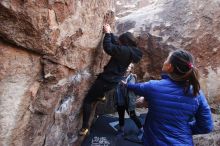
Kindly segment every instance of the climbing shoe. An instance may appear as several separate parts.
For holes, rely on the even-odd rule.
[[[81,128],[79,132],[80,137],[81,136],[85,136],[89,134],[89,132],[88,128]]]
[[[104,96],[100,98],[98,98],[98,101],[105,102],[106,101],[106,97]]]

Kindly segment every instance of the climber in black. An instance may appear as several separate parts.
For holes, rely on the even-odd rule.
[[[142,53],[138,47],[137,49],[137,45],[134,36],[129,32],[124,33],[118,37],[118,42],[116,41],[114,36],[111,32],[111,28],[109,24],[107,24],[103,26],[103,30],[105,34],[105,36],[103,42],[103,46],[104,50],[107,54],[111,56],[111,58],[107,65],[104,67],[104,71],[98,75],[98,76],[85,97],[83,105],[83,124],[81,129],[79,133],[79,135],[87,135],[89,131],[89,129],[88,131],[89,126],[88,124],[92,109],[91,104],[99,100],[100,98],[104,97],[104,93],[114,88],[121,80],[126,72],[127,69],[130,63],[138,63],[142,57]]]

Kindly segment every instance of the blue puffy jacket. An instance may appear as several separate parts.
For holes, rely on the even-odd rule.
[[[204,95],[201,90],[197,97],[193,97],[193,95],[185,95],[184,93],[182,84],[172,81],[168,76],[164,75],[161,80],[152,80],[148,82],[135,84],[127,84],[128,89],[133,91],[137,94],[145,97],[148,102],[149,110],[146,117],[144,127],[144,134],[143,138],[145,146],[193,146],[193,142],[192,135],[197,134],[203,134],[211,132],[213,128],[213,123],[210,108]]]

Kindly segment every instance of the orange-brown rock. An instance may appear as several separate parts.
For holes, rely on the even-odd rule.
[[[0,145],[17,146],[46,145],[50,146],[54,145],[58,146],[69,145],[80,145],[77,134],[81,124],[81,107],[84,96],[95,76],[92,76],[100,72],[108,59],[102,49],[101,41],[103,36],[102,27],[104,23],[109,23],[114,27],[114,12],[112,12],[114,4],[113,0],[91,1],[82,1],[74,0],[60,1],[50,0],[30,1],[14,0],[10,1],[2,0],[0,4],[0,71]]]
[[[219,27],[220,22],[218,18],[220,17],[220,10],[218,7],[220,3],[216,1],[196,1],[190,2],[186,0],[179,1],[165,0],[148,3],[148,5],[122,18],[118,19],[117,26],[118,34],[127,31],[131,31],[138,37],[139,45],[145,52],[145,56],[139,68],[143,68],[140,71],[141,78],[158,76],[161,70],[162,65],[168,52],[178,48],[182,48],[192,52],[196,60],[196,64],[200,71],[201,75],[201,82],[203,87],[210,102],[219,100],[220,90],[219,69],[220,71],[220,43],[219,34],[220,30]]]

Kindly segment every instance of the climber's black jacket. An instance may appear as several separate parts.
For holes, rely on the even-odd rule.
[[[125,73],[130,63],[138,63],[142,57],[142,53],[139,48],[128,46],[118,45],[113,34],[111,33],[106,33],[103,42],[103,47],[105,52],[111,56],[111,58],[107,65],[104,67],[104,71],[99,75],[99,77],[109,82],[111,82],[116,83],[120,81]]]
[[[111,56],[111,58],[107,65],[104,67],[104,71],[98,75],[98,77],[90,88],[84,99],[83,110],[83,128],[88,128],[89,126],[88,121],[89,123],[89,118],[91,114],[92,109],[91,104],[104,96],[107,91],[109,91],[117,86],[118,82],[120,82],[128,67],[131,62],[135,63],[139,62],[142,56],[142,52],[137,48],[126,46],[118,45],[115,40],[113,34],[110,34],[106,33],[104,38],[103,45],[105,52]]]

